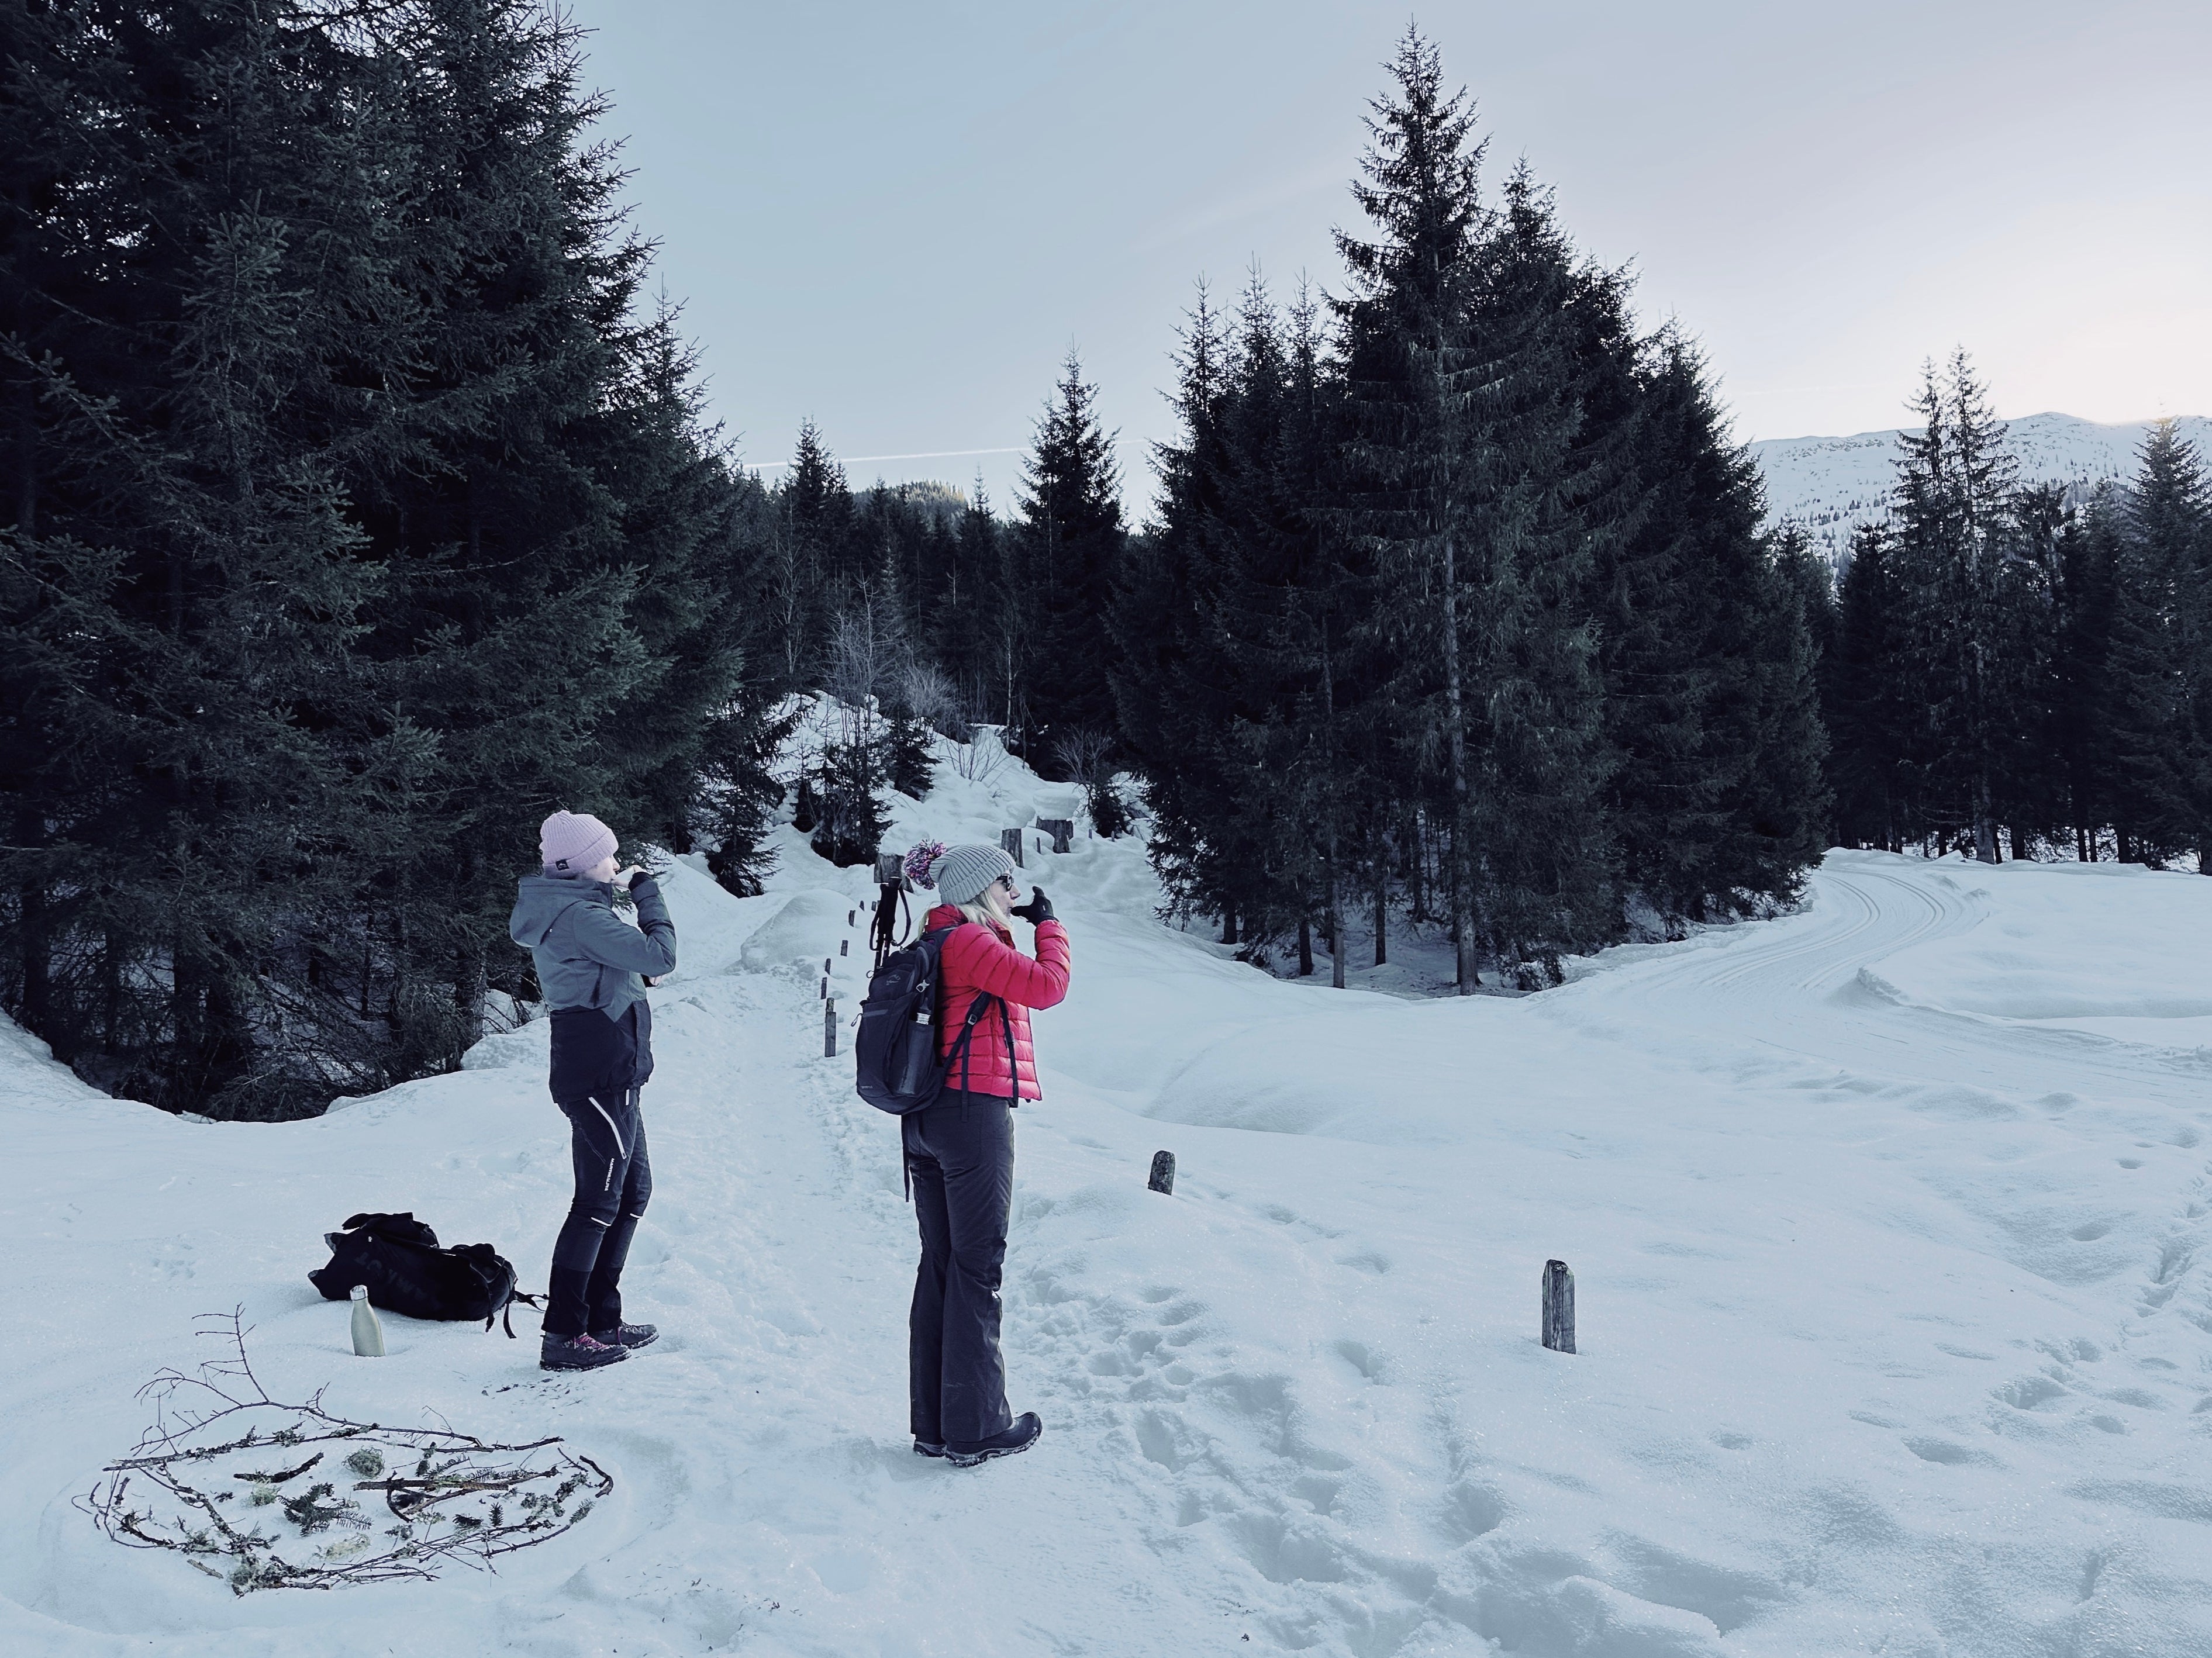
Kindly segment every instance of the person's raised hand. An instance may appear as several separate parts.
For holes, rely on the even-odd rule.
[[[1053,906],[1039,887],[1032,886],[1032,899],[1028,904],[1012,908],[1011,914],[1026,920],[1034,926],[1055,918]]]
[[[652,879],[650,874],[641,866],[633,865],[617,872],[614,884],[627,891],[640,879]]]

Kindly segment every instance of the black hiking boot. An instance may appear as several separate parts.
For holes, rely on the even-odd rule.
[[[620,1362],[629,1357],[627,1348],[608,1344],[586,1334],[566,1339],[549,1333],[542,1337],[540,1368],[548,1370],[586,1370]]]
[[[603,1345],[632,1350],[652,1345],[658,1338],[657,1327],[648,1324],[634,1324],[624,1322],[610,1329],[591,1332],[592,1339]]]
[[[969,1443],[946,1442],[945,1458],[955,1467],[970,1467],[991,1459],[1018,1454],[1029,1448],[1042,1435],[1042,1423],[1036,1412],[1024,1412],[1007,1430],[982,1442]]]
[[[917,1455],[933,1458],[944,1458],[947,1454],[945,1445],[940,1442],[926,1441],[917,1437],[914,1442],[914,1451]]]

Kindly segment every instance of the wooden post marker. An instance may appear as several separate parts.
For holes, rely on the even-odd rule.
[[[1568,1354],[1576,1353],[1574,1280],[1571,1272],[1562,1260],[1547,1260],[1543,1274],[1541,1306],[1542,1344],[1547,1349]]]
[[[1018,867],[1025,867],[1022,830],[1017,827],[1002,830],[1001,847],[1010,855]]]
[[[1162,1150],[1156,1152],[1152,1163],[1148,1183],[1149,1190],[1172,1195],[1176,1169],[1176,1157],[1171,1151]]]
[[[840,957],[847,957],[849,952],[849,939],[841,939],[839,953]]]
[[[1036,827],[1052,838],[1051,850],[1055,853],[1066,853],[1070,851],[1074,826],[1072,819],[1046,819],[1039,818]]]
[[[836,1057],[837,1054],[837,1021],[835,999],[825,999],[824,1028],[825,1057]]]

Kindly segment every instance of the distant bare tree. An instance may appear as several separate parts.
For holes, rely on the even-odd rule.
[[[968,734],[958,697],[949,677],[937,667],[925,664],[909,664],[902,676],[899,695],[908,713],[928,724],[933,729],[957,741],[964,740]]]
[[[1128,808],[1115,782],[1114,753],[1116,740],[1109,734],[1094,728],[1077,728],[1054,739],[1054,756],[1071,780],[1082,786],[1095,833],[1111,838],[1124,832],[1129,825]]]

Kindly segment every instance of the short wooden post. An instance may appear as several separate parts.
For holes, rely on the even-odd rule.
[[[1156,1152],[1152,1162],[1148,1184],[1149,1190],[1172,1195],[1176,1169],[1176,1157],[1170,1151],[1162,1150]]]
[[[1040,819],[1037,823],[1038,829],[1051,837],[1051,850],[1055,853],[1066,853],[1070,851],[1074,826],[1073,821],[1069,819]]]
[[[848,926],[849,927],[854,925],[857,913],[857,909],[848,909]]]
[[[1012,858],[1018,867],[1025,867],[1022,830],[1017,827],[1002,830],[1001,847]]]
[[[831,958],[825,957],[823,972],[826,976],[832,969],[832,963]]]
[[[827,999],[827,976],[821,979],[819,994],[822,999]]]
[[[849,953],[849,939],[841,939],[839,953],[840,957],[847,957]]]
[[[837,1023],[836,1007],[834,999],[825,999],[824,1024],[824,1057],[836,1057],[837,1054]]]
[[[1547,1349],[1568,1354],[1576,1353],[1574,1279],[1570,1268],[1560,1260],[1547,1260],[1543,1274],[1541,1306],[1542,1344]]]

